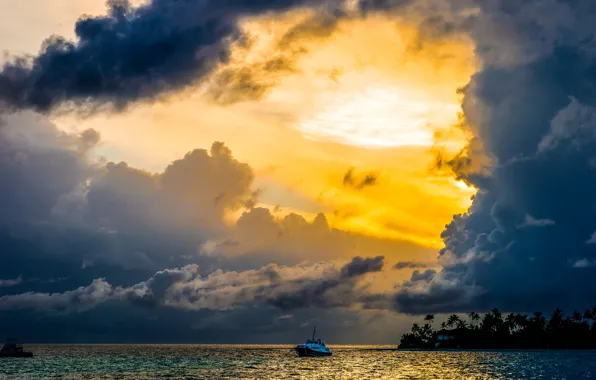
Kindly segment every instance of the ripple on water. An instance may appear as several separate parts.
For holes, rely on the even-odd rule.
[[[30,347],[37,355],[32,359],[0,359],[0,379],[121,379],[204,379],[215,378],[232,379],[236,378],[251,379],[305,378],[312,379],[547,379],[587,379],[596,378],[596,351],[527,351],[523,352],[503,351],[438,351],[433,352],[411,351],[371,350],[355,346],[333,346],[334,356],[327,358],[297,358],[290,346],[139,345],[39,345]]]

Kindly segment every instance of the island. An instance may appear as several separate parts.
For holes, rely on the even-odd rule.
[[[536,312],[532,314],[516,313],[510,313],[505,316],[496,307],[489,312],[482,314],[475,312],[460,315],[452,314],[440,323],[438,330],[434,328],[435,316],[431,314],[425,316],[423,324],[414,323],[410,332],[403,335],[399,345],[399,349],[596,349],[596,307],[584,312],[575,311],[568,316],[560,309],[555,309],[548,319],[543,312]]]

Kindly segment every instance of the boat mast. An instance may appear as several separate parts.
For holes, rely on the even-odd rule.
[[[314,325],[313,331],[313,335],[312,340],[316,339],[315,338],[316,325]]]

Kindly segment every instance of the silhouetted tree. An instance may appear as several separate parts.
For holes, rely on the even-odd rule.
[[[457,314],[453,314],[448,317],[446,325],[451,328],[452,327],[456,326],[457,324],[460,320],[459,316],[455,315]]]
[[[531,315],[516,313],[510,313],[504,317],[500,310],[495,308],[484,315],[479,326],[475,323],[481,319],[479,314],[475,312],[468,313],[470,324],[462,320],[455,314],[450,315],[440,325],[442,330],[449,329],[442,334],[452,335],[453,339],[437,341],[438,331],[433,330],[431,324],[435,319],[434,315],[428,315],[423,319],[427,322],[422,326],[414,324],[410,333],[403,335],[400,344],[401,348],[431,348],[438,344],[442,347],[477,348],[539,348],[596,349],[596,307],[583,312],[575,311],[567,317],[561,309],[555,309],[548,320],[542,312],[535,312]]]
[[[476,323],[480,320],[480,316],[478,313],[474,312],[469,312],[468,315],[470,319],[470,325],[474,328],[476,327]]]

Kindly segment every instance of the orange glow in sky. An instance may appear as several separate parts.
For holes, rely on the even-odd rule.
[[[333,226],[349,231],[390,239],[403,240],[434,248],[441,247],[440,233],[453,214],[465,211],[475,191],[447,176],[430,171],[434,156],[431,149],[438,145],[450,152],[457,152],[465,146],[468,137],[456,127],[461,101],[455,89],[465,84],[476,69],[472,45],[464,39],[422,41],[408,21],[374,16],[364,19],[351,19],[339,22],[331,32],[308,32],[281,48],[280,41],[284,34],[309,17],[308,12],[292,12],[282,16],[265,16],[245,20],[243,26],[254,42],[233,48],[231,61],[214,73],[214,77],[227,70],[232,79],[250,76],[251,80],[268,85],[265,90],[247,95],[246,85],[231,89],[225,98],[235,98],[235,91],[241,91],[242,101],[218,103],[209,95],[211,82],[207,81],[189,93],[173,96],[164,102],[137,106],[125,114],[95,116],[84,121],[66,117],[55,120],[64,129],[95,128],[103,134],[102,154],[109,160],[122,160],[149,170],[159,171],[172,160],[195,148],[208,148],[214,140],[224,141],[236,157],[250,164],[256,172],[255,186],[261,189],[259,204],[276,210],[278,218],[292,211],[309,217],[323,211]],[[359,189],[344,185],[342,178],[351,167],[359,176],[373,171],[378,177],[376,184]],[[259,63],[276,56],[285,58],[292,66],[275,71],[264,71]]]

